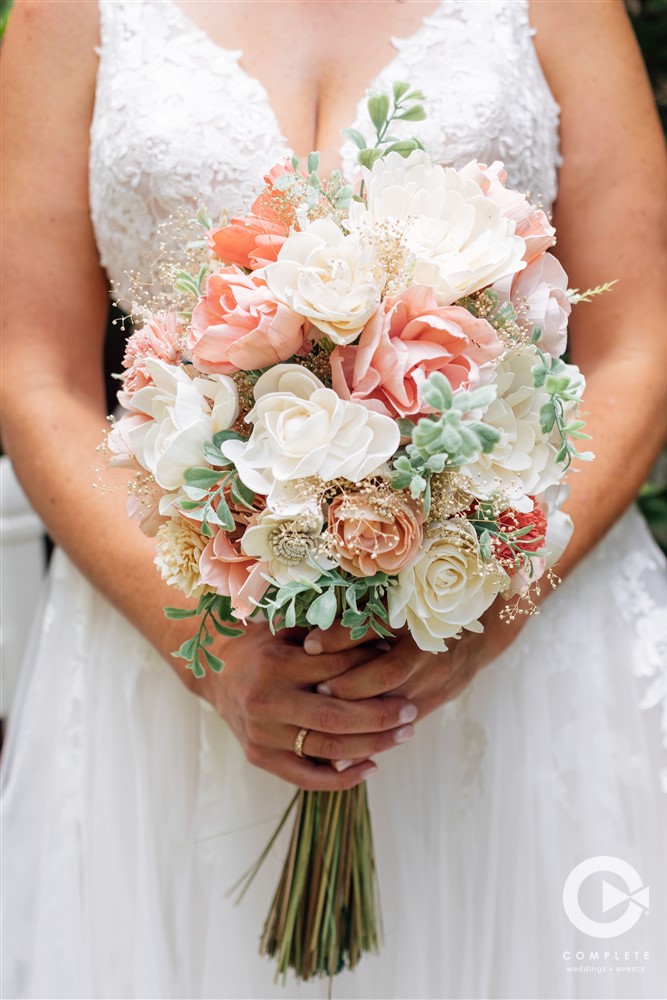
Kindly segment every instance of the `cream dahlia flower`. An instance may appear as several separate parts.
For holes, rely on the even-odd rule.
[[[356,482],[374,473],[395,453],[400,441],[398,426],[392,418],[370,411],[362,405],[343,400],[308,370],[299,365],[281,364],[264,373],[257,382],[254,390],[256,405],[245,419],[254,425],[249,441],[228,440],[221,449],[234,462],[243,483],[254,492],[271,496],[281,483],[317,475],[326,482],[340,477]]]
[[[149,358],[143,363],[152,383],[134,392],[131,402],[131,411],[117,423],[111,448],[120,448],[120,442],[133,455],[141,466],[152,474],[160,487],[167,491],[178,490],[182,485],[184,472],[189,467],[204,464],[203,446],[216,432],[230,428],[238,414],[238,394],[232,378],[222,375],[191,379],[183,369],[160,360]]]
[[[346,345],[357,337],[379,304],[382,283],[374,248],[353,235],[345,235],[331,219],[318,219],[286,240],[279,253],[277,262],[266,266],[265,273],[267,286],[278,301],[288,306],[296,313],[310,320],[313,325],[337,344]]]
[[[424,152],[416,150],[405,159],[395,152],[376,162],[371,171],[366,171],[367,205],[353,201],[346,226],[351,233],[372,236],[373,230],[389,221],[403,226],[405,246],[414,261],[413,282],[433,287],[440,305],[450,305],[458,299],[524,267],[525,241],[515,234],[515,222],[501,215],[498,206],[484,194],[476,181],[465,179],[454,169],[434,165]]]
[[[161,573],[162,578],[169,584],[178,588],[188,597],[199,597],[204,589],[200,574],[199,563],[201,555],[208,542],[189,521],[181,517],[175,517],[161,526],[157,534],[156,555],[154,561]]]
[[[556,432],[546,439],[540,428],[540,408],[551,398],[545,389],[533,387],[532,368],[541,361],[536,347],[524,347],[508,353],[496,366],[497,397],[484,412],[484,421],[501,431],[501,437],[491,453],[480,455],[475,462],[460,471],[468,479],[470,492],[479,498],[487,498],[499,490],[518,510],[531,510],[533,505],[527,496],[538,494],[562,480],[562,467],[555,461],[560,443]]]

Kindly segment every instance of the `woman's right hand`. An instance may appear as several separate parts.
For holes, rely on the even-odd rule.
[[[220,675],[210,671],[200,680],[193,678],[189,685],[192,691],[207,700],[227,722],[239,741],[249,762],[293,784],[310,791],[333,791],[351,788],[370,776],[378,767],[369,757],[411,739],[417,708],[406,698],[392,696],[347,702],[316,693],[316,686],[378,656],[377,648],[363,647],[312,657],[303,651],[304,630],[285,630],[273,636],[266,622],[250,623],[245,636],[222,641],[224,648],[215,650],[226,663]],[[303,745],[304,759],[293,751],[296,736],[301,728],[309,730]],[[338,771],[335,765],[356,762]]]

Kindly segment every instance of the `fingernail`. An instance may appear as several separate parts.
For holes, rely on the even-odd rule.
[[[375,642],[373,647],[380,651],[389,652],[392,648],[388,641],[383,639]]]
[[[323,682],[323,683],[318,684],[317,688],[317,692],[323,695],[327,696],[331,696],[332,692],[328,684]]]
[[[395,743],[401,743],[406,742],[413,737],[415,731],[413,725],[406,725],[395,730],[393,737]]]
[[[362,777],[364,780],[374,774],[378,769],[377,764],[371,763],[367,768],[362,771]]]
[[[309,633],[304,640],[304,649],[308,654],[315,655],[319,655],[324,651],[320,641]]]
[[[402,708],[399,713],[399,721],[402,723],[408,723],[413,722],[417,717],[418,711],[415,705],[409,705]]]
[[[339,772],[341,772],[348,768],[353,764],[353,760],[338,760],[332,762],[334,768]]]

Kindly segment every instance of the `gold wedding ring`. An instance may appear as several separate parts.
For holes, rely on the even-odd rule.
[[[294,753],[300,758],[304,758],[303,746],[307,735],[308,735],[309,729],[303,728],[299,730],[294,743]]]

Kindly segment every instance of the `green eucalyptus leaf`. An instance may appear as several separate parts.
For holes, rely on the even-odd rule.
[[[393,89],[393,96],[395,104],[397,104],[405,94],[410,90],[410,84],[403,81],[394,81],[392,91]]]
[[[184,482],[189,485],[199,489],[209,490],[218,484],[220,477],[220,473],[204,467],[191,467],[184,472]]]
[[[191,618],[197,616],[197,609],[188,609],[173,607],[165,607],[162,612],[166,618],[170,620],[179,620]]]
[[[335,619],[337,611],[337,600],[335,590],[326,590],[315,599],[310,605],[307,612],[307,620],[310,624],[318,627],[323,630],[330,628]]]
[[[234,530],[235,523],[228,505],[224,497],[221,494],[220,497],[216,512],[220,523],[227,532]]]
[[[371,169],[375,162],[382,157],[383,153],[381,149],[363,149],[358,154],[358,161],[361,166]]]
[[[202,649],[201,652],[209,668],[213,671],[217,673],[221,672],[224,667],[224,661],[212,653],[207,649]]]
[[[359,130],[352,128],[346,128],[342,130],[343,135],[349,139],[361,150],[365,149],[367,145],[365,138]]]
[[[420,121],[425,120],[426,116],[425,109],[420,105],[416,105],[395,116],[397,120],[414,121]]]
[[[309,153],[307,161],[307,168],[309,175],[316,174],[318,170],[320,161],[320,152],[314,151]]]
[[[411,153],[417,149],[417,143],[413,140],[401,140],[393,143],[387,147],[385,153],[395,152],[399,153],[401,156],[406,157]]]
[[[540,425],[542,433],[546,435],[551,433],[554,427],[556,420],[556,409],[553,401],[549,400],[540,407]],[[562,459],[556,459],[560,461]]]
[[[367,108],[369,116],[377,132],[380,132],[386,123],[389,112],[389,97],[385,94],[370,95],[367,104]]]

